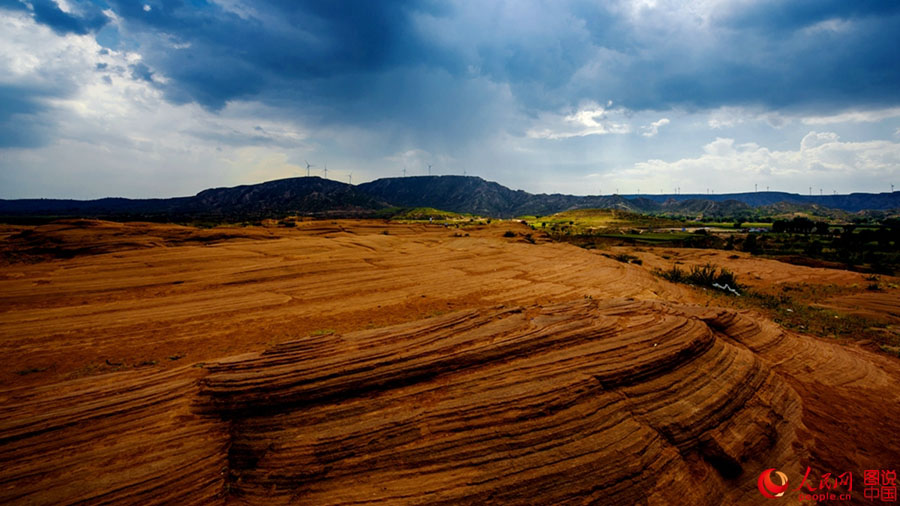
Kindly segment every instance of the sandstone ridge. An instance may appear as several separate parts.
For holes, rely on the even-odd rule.
[[[608,504],[661,503],[754,503],[758,498],[755,481],[760,470],[774,465],[796,475],[810,455],[806,441],[803,370],[777,358],[786,348],[810,350],[803,361],[822,371],[820,380],[837,389],[860,384],[896,392],[897,376],[856,351],[789,333],[746,314],[729,310],[643,301],[585,299],[562,304],[463,311],[395,326],[340,335],[315,336],[284,343],[265,351],[167,371],[114,373],[43,387],[2,392],[6,409],[0,420],[0,502],[209,502],[339,504],[394,502],[416,504],[518,502],[549,504],[592,501]]]

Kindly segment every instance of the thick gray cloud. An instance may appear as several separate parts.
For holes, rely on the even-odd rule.
[[[672,107],[713,108],[725,105],[752,105],[776,108],[826,107],[836,109],[867,105],[893,105],[900,100],[900,65],[896,64],[895,48],[900,46],[900,5],[895,2],[777,1],[711,4],[703,19],[672,8],[641,8],[626,2],[469,2],[278,1],[209,3],[205,2],[110,0],[109,7],[119,21],[120,46],[137,48],[143,58],[132,71],[133,78],[151,81],[154,75],[165,75],[164,93],[172,103],[194,102],[216,111],[232,100],[260,100],[322,122],[382,123],[389,117],[415,131],[456,114],[478,115],[485,101],[467,93],[481,79],[510,88],[520,110],[527,114],[573,106],[585,100],[613,101],[634,110],[664,110]],[[94,3],[78,3],[78,14],[64,12],[51,0],[32,1],[33,18],[58,32],[86,33],[101,28],[108,19]],[[456,102],[449,108],[432,106],[435,101]]]
[[[376,159],[386,164],[441,160],[445,165],[499,167],[492,173],[522,180],[520,186],[539,191],[550,165],[566,177],[628,168],[650,156],[672,160],[697,158],[721,134],[740,142],[763,142],[775,149],[791,150],[810,130],[796,126],[805,117],[852,118],[864,111],[892,110],[900,105],[900,70],[894,50],[900,46],[900,4],[893,2],[847,2],[835,0],[787,0],[741,1],[617,0],[601,3],[584,0],[449,1],[395,1],[99,0],[0,0],[0,16],[28,19],[49,29],[65,44],[94,40],[109,49],[105,55],[76,59],[87,67],[79,69],[46,51],[29,54],[28,41],[19,41],[0,64],[9,66],[9,77],[0,79],[0,148],[34,148],[59,142],[89,106],[72,104],[79,99],[101,103],[104,88],[124,104],[111,116],[158,110],[182,117],[186,107],[203,117],[180,130],[183,135],[208,144],[211,151],[248,146],[303,149],[278,159],[289,168],[311,154],[353,163]],[[845,139],[855,139],[844,122],[873,138],[893,135],[895,125],[847,120],[833,128]],[[277,136],[252,128],[265,120],[276,125]],[[120,148],[101,135],[95,143],[107,150]],[[890,123],[897,115],[890,112],[878,121]],[[78,135],[78,142],[91,144],[88,134]]]
[[[613,100],[634,109],[660,109],[678,105],[698,107],[745,104],[785,107],[825,104],[837,108],[866,103],[897,103],[900,73],[893,50],[900,45],[900,3],[819,1],[726,4],[712,8],[706,20],[671,19],[672,12],[645,10],[630,18],[619,3],[603,7],[583,2],[458,3],[441,7],[426,2],[256,2],[227,9],[214,4],[197,8],[192,4],[170,1],[155,4],[116,0],[112,9],[123,19],[128,34],[140,41],[146,63],[172,79],[166,93],[174,101],[194,101],[216,109],[229,100],[250,97],[293,101],[300,109],[310,104],[331,106],[335,113],[350,113],[342,104],[380,96],[367,83],[401,69],[427,68],[446,72],[443,88],[449,89],[476,75],[510,85],[524,110],[576,104],[580,99]],[[414,92],[425,84],[408,79],[396,82],[395,93]]]

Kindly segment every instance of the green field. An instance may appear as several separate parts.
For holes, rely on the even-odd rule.
[[[682,223],[678,221],[624,211],[609,209],[578,209],[559,213],[547,216],[522,216],[518,218],[537,230],[542,230],[552,234],[561,233],[578,235],[585,234],[610,233],[625,231],[655,228],[674,227],[681,227]]]
[[[440,221],[444,222],[449,221],[464,221],[472,219],[478,219],[479,217],[466,213],[458,213],[446,211],[428,207],[418,207],[414,208],[390,208],[380,211],[377,215],[377,217],[399,221],[406,221],[410,222],[423,221]]]

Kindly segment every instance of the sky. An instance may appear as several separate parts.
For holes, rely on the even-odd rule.
[[[806,194],[891,191],[891,183],[900,186],[900,2],[857,0],[512,0],[508,1],[84,0],[0,0],[0,198],[160,197],[190,195],[211,187],[233,186],[302,175],[318,175],[355,184],[380,178],[432,174],[468,174],[534,193],[727,193],[769,189]]]

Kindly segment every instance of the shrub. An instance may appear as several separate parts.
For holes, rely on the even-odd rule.
[[[602,255],[608,258],[610,258],[623,263],[632,263],[638,265],[642,265],[642,260],[637,256],[626,253],[619,253],[614,255],[603,253]]]
[[[504,232],[503,237],[511,238],[516,236],[516,233],[510,230],[508,230]]]
[[[670,269],[665,271],[658,271],[657,274],[667,280],[672,282],[679,283],[687,283],[687,275],[685,271],[676,265]]]
[[[714,265],[709,263],[702,266],[692,266],[689,272],[675,265],[670,270],[660,271],[655,271],[656,274],[672,282],[690,284],[698,286],[722,289],[726,287],[739,293],[742,289],[733,273],[724,268],[720,269]]]
[[[757,254],[759,251],[759,247],[756,234],[748,234],[743,243],[742,248],[743,251],[753,254]]]

